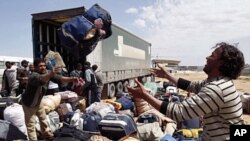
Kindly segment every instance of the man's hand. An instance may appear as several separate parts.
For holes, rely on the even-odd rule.
[[[77,77],[73,77],[72,79],[74,84],[78,85],[80,83],[80,79]]]
[[[165,69],[157,63],[157,66],[158,68],[153,68],[153,69],[151,69],[151,72],[152,74],[157,77],[165,78],[167,73]],[[159,68],[159,69],[158,69]]]
[[[133,97],[138,98],[142,98],[143,99],[145,94],[149,94],[148,93],[142,84],[137,80],[135,80],[135,81],[137,85],[138,86],[134,88],[132,87],[128,87],[128,88],[129,95],[130,93]]]
[[[60,66],[57,66],[53,67],[51,72],[54,74],[57,74],[61,72],[61,67]]]

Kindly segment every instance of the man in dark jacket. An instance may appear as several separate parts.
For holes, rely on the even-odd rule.
[[[64,77],[56,74],[60,71],[60,67],[54,67],[51,71],[47,71],[45,61],[42,59],[38,58],[34,60],[34,64],[35,70],[30,76],[28,80],[27,88],[26,90],[22,96],[22,102],[23,108],[25,115],[25,125],[26,123],[29,139],[30,140],[37,140],[37,137],[35,127],[35,116],[37,115],[40,122],[41,130],[41,134],[42,132],[41,138],[49,138],[53,136],[53,133],[49,130],[46,119],[46,114],[43,106],[41,105],[40,105],[42,98],[46,92],[47,91],[48,83],[50,80],[57,83],[66,82],[64,83],[73,82],[78,83],[78,78],[76,77]]]
[[[8,82],[8,80],[6,74],[6,70],[11,68],[12,64],[11,66],[11,62],[7,61],[5,63],[6,69],[4,71],[2,79],[2,89],[1,87],[2,96],[4,97],[8,96],[10,92],[10,88]]]
[[[17,80],[19,80],[19,84],[18,91],[17,95],[22,94],[26,88],[28,80],[29,72],[28,67],[28,63],[30,63],[26,60],[22,60],[21,63],[21,67],[17,69]]]

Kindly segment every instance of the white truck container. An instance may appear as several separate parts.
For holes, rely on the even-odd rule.
[[[151,77],[149,69],[150,69],[151,53],[151,44],[141,38],[114,24],[112,26],[112,34],[109,38],[99,42],[95,50],[86,57],[80,60],[76,58],[62,47],[59,40],[57,36],[57,30],[60,26],[62,24],[71,18],[80,15],[85,11],[85,7],[79,7],[70,9],[40,13],[32,14],[33,43],[34,57],[44,57],[49,50],[58,51],[61,55],[69,71],[73,70],[73,65],[76,62],[83,62],[87,60],[93,64],[97,64],[103,75],[104,88],[103,93],[105,93],[103,96],[113,97],[118,91],[122,91],[126,92],[126,85],[134,85],[134,79],[138,79],[141,81],[150,81]]]

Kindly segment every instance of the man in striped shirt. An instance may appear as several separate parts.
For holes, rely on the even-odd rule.
[[[203,134],[202,139],[206,141],[210,141],[211,140],[216,141],[229,140],[229,129],[230,125],[235,124],[239,125],[243,124],[242,113],[242,105],[240,97],[236,90],[236,89],[232,80],[238,78],[245,64],[244,59],[243,53],[239,49],[232,45],[223,42],[218,44],[214,47],[215,49],[210,56],[206,57],[207,63],[203,70],[208,76],[206,80],[200,81],[196,81],[192,82],[181,78],[175,78],[167,71],[162,67],[158,65],[159,69],[152,69],[152,72],[155,76],[165,78],[174,83],[177,87],[190,92],[196,94],[190,97],[189,97],[180,103],[166,102],[161,101],[155,98],[146,91],[141,83],[135,80],[139,87],[135,88],[128,88],[129,91],[134,97],[141,98],[147,101],[154,107],[160,111],[167,116],[177,121],[181,121],[191,119],[196,117],[203,116]]]

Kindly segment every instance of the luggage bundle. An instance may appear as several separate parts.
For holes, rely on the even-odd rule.
[[[137,126],[134,120],[131,116],[125,114],[121,114],[111,113],[107,115],[100,121],[99,125],[99,129],[102,135],[107,137],[108,138],[112,140],[118,140],[125,136],[132,135],[130,134],[137,133]]]
[[[22,132],[15,126],[8,121],[0,120],[0,128],[1,126],[0,135],[0,140],[8,141],[19,140],[17,139],[27,140],[27,136]]]
[[[4,111],[6,107],[12,105],[14,102],[14,100],[10,98],[6,97],[2,97],[1,99],[0,97],[0,119],[2,119],[3,121],[4,117]]]
[[[104,9],[97,4],[96,4],[86,11],[86,12],[81,15],[74,17],[67,22],[64,23],[58,31],[59,38],[62,46],[67,50],[77,57],[84,57],[86,56],[94,50],[97,44],[100,40],[108,38],[112,33],[111,28],[112,20],[110,14]]]
[[[118,140],[126,136],[128,136],[132,134],[137,133],[137,127],[133,118],[130,116],[126,114],[113,113],[109,113],[102,117],[98,112],[92,111],[85,113],[81,113],[78,111],[74,111],[76,112],[69,112],[65,115],[63,120],[64,122],[62,129],[58,129],[59,133],[60,132],[65,129],[66,127],[68,131],[70,126],[70,130],[74,130],[78,132],[86,133],[88,134],[88,138],[92,136],[93,135],[100,135],[107,138],[111,140]],[[56,137],[61,137],[61,135],[57,136],[57,130],[55,133]]]
[[[44,58],[47,65],[47,67],[49,70],[53,70],[51,69],[55,66],[59,66],[63,68],[65,67],[65,64],[60,54],[58,53],[60,52],[56,52],[49,50],[50,51],[46,54],[45,58]]]

